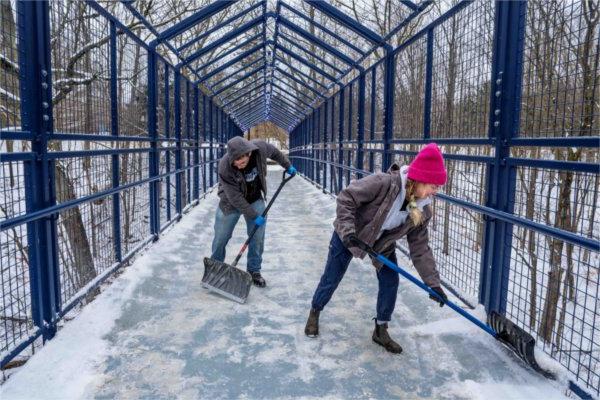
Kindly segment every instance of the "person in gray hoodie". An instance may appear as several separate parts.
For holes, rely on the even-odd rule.
[[[291,164],[286,156],[274,146],[262,140],[256,139],[249,141],[242,137],[236,136],[228,141],[226,154],[220,159],[218,166],[218,195],[220,199],[214,226],[215,234],[212,244],[212,259],[223,262],[226,254],[226,246],[241,215],[245,218],[248,234],[250,234],[255,225],[260,227],[249,243],[247,259],[247,270],[251,274],[254,284],[260,287],[266,287],[266,282],[260,273],[263,254],[266,219],[261,215],[265,209],[265,203],[264,198],[267,193],[266,177],[267,171],[267,159],[272,159],[284,168],[290,175],[295,175],[296,170]]]
[[[421,277],[440,297],[429,296],[443,306],[447,298],[442,288],[434,257],[430,248],[427,227],[432,215],[431,198],[446,181],[446,172],[442,154],[435,143],[430,143],[421,150],[410,165],[401,167],[394,163],[386,173],[377,173],[355,181],[337,195],[336,217],[325,269],[312,300],[311,308],[304,333],[311,338],[319,335],[319,315],[332,296],[343,277],[352,258],[364,258],[367,253],[356,245],[361,241],[397,264],[395,252],[396,240],[406,236],[412,261]],[[401,353],[403,348],[388,335],[388,325],[395,306],[399,282],[398,273],[376,261],[372,260],[377,272],[379,287],[377,302],[377,315],[372,340],[392,353]]]

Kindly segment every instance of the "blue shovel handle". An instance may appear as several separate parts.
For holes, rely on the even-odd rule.
[[[360,248],[368,253],[383,264],[409,280],[433,296],[434,296],[442,301],[444,300],[435,291],[408,272],[404,270],[384,256],[376,252],[368,245],[360,240],[356,240],[355,244]],[[497,333],[488,325],[482,322],[478,319],[450,300],[443,302],[452,309],[497,339]]]

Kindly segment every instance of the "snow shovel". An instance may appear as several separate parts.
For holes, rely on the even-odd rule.
[[[204,259],[205,270],[202,280],[202,286],[229,299],[243,304],[246,302],[252,283],[252,278],[249,273],[236,267],[242,255],[259,227],[255,225],[248,238],[243,245],[240,251],[234,261],[231,265],[206,257]],[[269,210],[285,183],[292,179],[294,175],[285,178],[286,172],[284,170],[281,183],[263,212],[261,216],[266,217]]]
[[[488,316],[489,325],[482,322],[473,316],[462,308],[451,301],[448,300],[444,302],[449,307],[470,321],[502,343],[522,359],[534,370],[547,378],[556,379],[553,373],[540,367],[535,358],[534,352],[535,344],[535,340],[531,335],[521,328],[516,325],[505,317],[494,311]],[[443,300],[439,295],[428,286],[415,277],[392,262],[384,256],[374,251],[370,246],[356,238],[353,243],[358,247],[367,252],[369,255],[406,278],[439,300]]]

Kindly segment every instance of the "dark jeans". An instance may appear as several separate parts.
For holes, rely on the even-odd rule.
[[[317,310],[321,311],[329,301],[344,275],[352,258],[352,254],[343,244],[337,233],[334,232],[330,241],[328,257],[324,272],[321,278],[312,300],[312,307]],[[377,319],[380,321],[390,321],[395,305],[399,283],[399,278],[396,272],[385,266],[383,266],[377,273],[379,288],[377,302]],[[397,263],[395,252],[389,258],[393,263]]]
[[[212,259],[223,262],[226,255],[226,246],[231,237],[235,227],[241,215],[238,210],[226,215],[221,211],[220,207],[217,207],[214,229],[215,235],[212,244]],[[260,227],[255,234],[249,244],[247,258],[247,270],[250,272],[258,272],[261,268],[263,250],[266,224]],[[251,205],[256,212],[260,214],[265,210],[265,202],[261,199],[251,204]],[[245,217],[248,235],[250,234],[255,225],[253,221]]]

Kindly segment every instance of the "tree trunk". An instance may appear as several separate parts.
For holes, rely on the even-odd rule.
[[[72,268],[74,280],[72,284],[78,290],[97,276],[90,247],[87,234],[79,207],[74,207],[62,212],[60,220],[65,230],[70,249],[74,257],[74,264],[71,266],[65,265],[65,269]],[[76,199],[75,188],[67,173],[67,167],[63,165],[59,160],[55,163],[56,191],[57,202],[62,203],[67,201]]]

